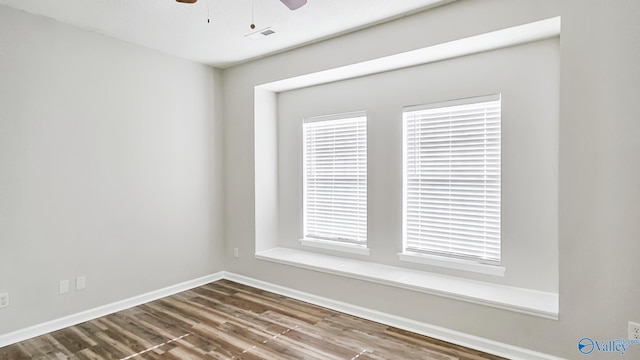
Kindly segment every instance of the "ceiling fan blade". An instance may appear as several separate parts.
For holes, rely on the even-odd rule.
[[[197,0],[175,0],[178,2],[183,3],[187,3],[191,4],[197,2]]]
[[[307,3],[307,0],[279,0],[284,4],[291,10],[295,10],[301,7]]]

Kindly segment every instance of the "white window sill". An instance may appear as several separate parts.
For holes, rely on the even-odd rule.
[[[423,264],[445,268],[490,275],[504,277],[506,268],[498,265],[491,265],[478,263],[470,261],[460,260],[424,254],[414,253],[399,253],[398,256],[401,261]]]
[[[489,283],[385,265],[363,261],[342,258],[298,250],[283,248],[273,248],[255,254],[254,258],[323,272],[398,287],[430,294],[522,313],[557,320],[559,308],[559,294]]]
[[[299,241],[304,246],[306,246],[324,249],[342,252],[369,256],[369,249],[364,245],[352,244],[346,243],[342,243],[334,241],[315,239],[304,238]]]

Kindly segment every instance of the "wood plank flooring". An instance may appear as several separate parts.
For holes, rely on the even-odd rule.
[[[431,360],[496,360],[501,358],[323,308],[282,296],[224,280],[201,287],[9,346],[0,349],[0,360],[45,359],[73,359],[86,360],[109,359],[132,360],[147,359],[218,359],[222,360],[287,359],[348,360],[426,359]]]

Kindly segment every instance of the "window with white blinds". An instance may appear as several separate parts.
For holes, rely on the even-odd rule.
[[[305,119],[303,123],[303,181],[304,193],[303,200],[304,238],[327,240],[355,244],[366,244],[367,234],[367,118],[364,112]]]
[[[403,189],[403,236],[405,252],[424,253],[461,259],[467,259],[489,264],[499,264],[501,258],[501,95],[493,95],[420,106],[406,107],[403,111],[404,150],[403,155],[404,184]]]

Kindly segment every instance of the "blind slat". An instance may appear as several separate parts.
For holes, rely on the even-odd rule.
[[[406,109],[403,113],[404,137],[404,246],[406,251],[424,252],[457,258],[474,259],[485,262],[499,263],[501,256],[500,188],[501,168],[501,101],[498,95],[495,100],[485,97],[437,105],[428,105]]]
[[[303,124],[304,204],[304,236],[313,238],[361,244],[366,243],[367,231],[367,163],[366,116],[350,116],[343,118],[332,116],[327,120],[320,118],[305,120]]]

